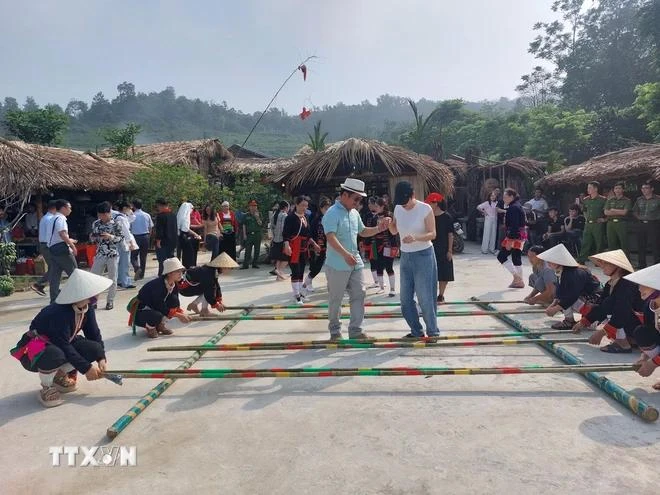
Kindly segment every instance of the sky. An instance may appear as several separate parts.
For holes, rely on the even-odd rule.
[[[535,22],[553,19],[549,0],[191,0],[187,2],[170,0],[48,0],[32,1],[0,0],[3,22],[0,31],[0,99],[10,95],[22,102],[31,95],[41,104],[58,103],[64,107],[72,98],[88,101],[100,90],[111,100],[117,93],[116,86],[125,80],[134,83],[138,92],[158,91],[173,85],[178,95],[218,102],[226,101],[229,106],[249,113],[263,109],[287,76],[308,56],[318,57],[308,63],[309,71],[306,83],[298,74],[284,88],[274,105],[296,114],[304,106],[322,106],[338,103],[353,104],[385,94],[434,100],[461,98],[470,101],[514,96],[520,76],[538,64],[527,51]]]

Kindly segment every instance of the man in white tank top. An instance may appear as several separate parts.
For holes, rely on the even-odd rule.
[[[414,299],[415,294],[420,305],[428,337],[439,336],[437,324],[437,266],[432,244],[436,234],[434,213],[431,206],[415,199],[414,189],[408,181],[402,181],[397,184],[395,192],[393,221],[390,225],[390,232],[401,236],[401,256],[400,269],[401,285],[400,296],[402,313],[411,330],[407,338],[424,338],[424,333]]]

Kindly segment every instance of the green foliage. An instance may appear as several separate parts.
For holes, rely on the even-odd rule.
[[[62,143],[62,139],[68,123],[68,118],[64,113],[61,108],[55,105],[49,105],[42,109],[41,108],[22,110],[18,109],[6,111],[4,118],[4,124],[10,134],[26,142],[44,145],[57,145]]]
[[[14,281],[11,276],[7,275],[0,275],[0,297],[3,297],[11,295],[15,289]]]
[[[145,211],[154,211],[156,199],[162,198],[167,200],[174,209],[184,200],[188,200],[197,206],[202,204],[213,195],[212,188],[218,189],[216,186],[210,186],[207,180],[195,171],[184,166],[158,164],[139,171],[134,175],[129,187],[135,196],[142,200]]]
[[[128,123],[124,128],[110,128],[104,129],[101,133],[104,138],[110,145],[113,156],[124,159],[127,158],[127,153],[129,149],[135,145],[135,141],[137,136],[142,130],[141,126],[133,123]]]
[[[308,134],[309,140],[309,144],[311,148],[314,152],[319,152],[325,150],[325,140],[329,133],[326,132],[322,134],[321,131],[321,119],[314,126],[314,135]]]
[[[660,82],[643,84],[639,86],[635,89],[636,99],[633,106],[639,113],[639,118],[646,121],[646,128],[653,138],[655,142],[660,142]]]
[[[15,263],[17,259],[17,255],[16,246],[13,242],[5,243],[0,242],[0,275],[9,275],[11,269]]]
[[[574,108],[597,109],[603,107],[626,107],[632,104],[634,97],[634,88],[639,84],[657,80],[657,72],[654,64],[658,55],[649,49],[649,39],[658,40],[657,8],[657,0],[604,0],[589,3],[586,9],[584,0],[556,0],[551,7],[561,18],[548,23],[538,23],[533,27],[540,33],[530,44],[529,51],[539,59],[549,61],[555,65],[557,75],[563,78],[560,91],[564,103]]]
[[[554,106],[544,106],[532,110],[529,115],[528,131],[529,137],[524,149],[525,154],[548,162],[551,166],[562,165],[566,163],[577,163],[588,157],[587,149],[590,138],[589,127],[594,117],[593,113],[581,109],[574,112],[566,111]]]
[[[197,172],[186,167],[159,164],[140,171],[134,175],[131,185],[132,195],[142,200],[145,211],[154,211],[156,199],[162,198],[167,200],[175,210],[182,201],[187,200],[191,202],[200,209],[209,204],[213,205],[218,209],[222,201],[226,200],[230,202],[235,209],[246,210],[248,202],[252,199],[257,200],[260,209],[265,216],[273,202],[282,198],[282,193],[271,184],[264,181],[261,175],[254,173],[238,177],[231,186],[211,184]]]

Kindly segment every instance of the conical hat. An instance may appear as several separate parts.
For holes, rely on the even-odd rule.
[[[223,252],[205,265],[210,267],[219,268],[236,268],[240,265],[234,260],[225,252]]]
[[[55,302],[58,304],[72,304],[98,295],[108,289],[114,283],[110,279],[79,269],[75,269],[72,273],[64,287],[58,295]]]
[[[648,287],[656,290],[660,290],[660,263],[627,275],[624,278],[634,283]]]
[[[609,251],[597,254],[589,257],[592,261],[602,261],[610,263],[627,271],[631,273],[635,271],[632,265],[625,254],[623,250],[617,249],[618,250]]]
[[[539,254],[538,257],[544,261],[554,263],[561,266],[570,267],[577,267],[578,263],[563,244],[559,244]]]

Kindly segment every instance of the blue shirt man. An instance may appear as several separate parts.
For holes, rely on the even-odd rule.
[[[322,222],[327,239],[326,275],[328,286],[328,305],[329,329],[331,340],[341,339],[341,304],[344,293],[348,290],[350,303],[349,339],[365,339],[369,337],[362,332],[361,326],[364,318],[364,301],[366,294],[362,277],[363,262],[358,252],[357,236],[370,237],[387,229],[391,219],[387,218],[376,227],[365,227],[356,208],[366,195],[364,181],[348,177],[341,186],[341,193],[335,204],[324,215]]]

